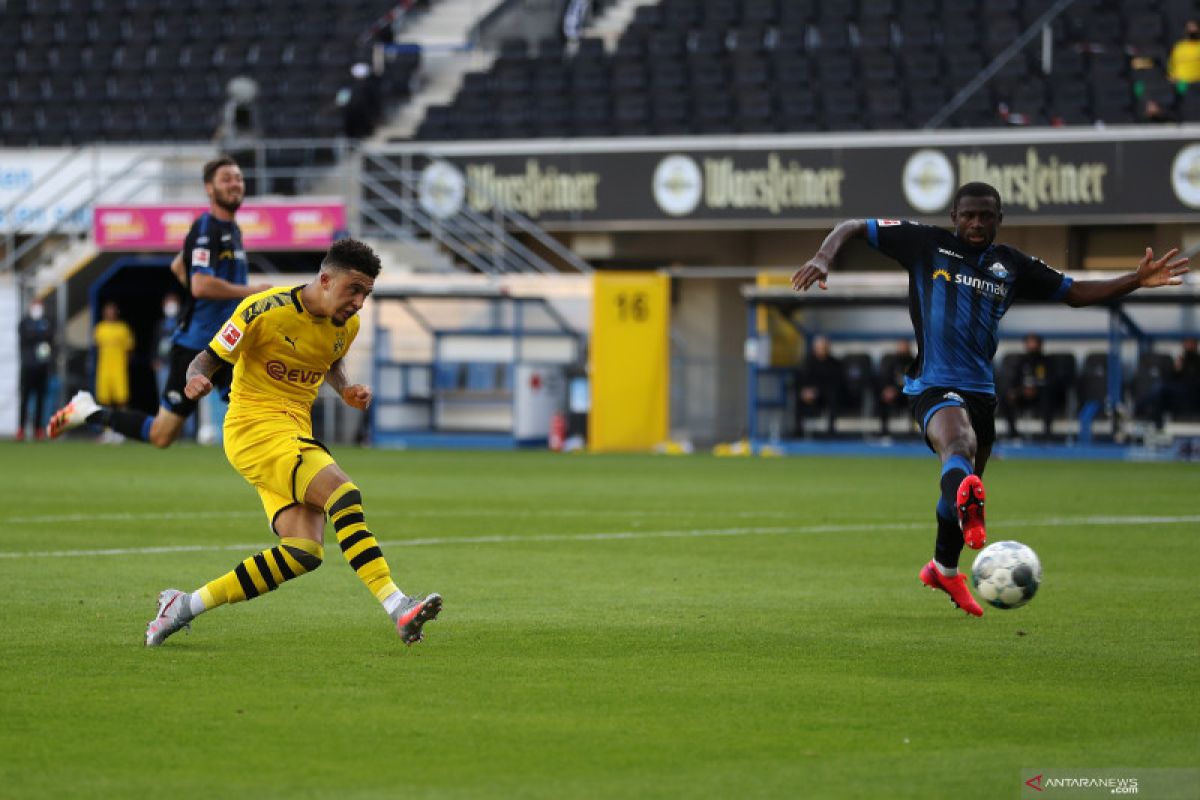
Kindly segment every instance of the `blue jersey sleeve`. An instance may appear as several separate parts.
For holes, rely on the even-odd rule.
[[[901,264],[907,270],[911,271],[916,263],[921,262],[923,254],[930,244],[929,227],[909,221],[890,219],[867,219],[867,240],[872,247]]]
[[[1070,277],[1050,267],[1040,259],[1020,253],[1019,266],[1015,289],[1017,298],[1029,300],[1046,300],[1055,301],[1063,298],[1073,282]]]
[[[189,277],[196,274],[214,276],[214,246],[206,215],[202,215],[193,224],[184,243],[183,258],[188,271]]]

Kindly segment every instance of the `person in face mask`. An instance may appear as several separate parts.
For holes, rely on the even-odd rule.
[[[46,317],[42,303],[35,300],[30,306],[18,326],[20,358],[19,426],[15,436],[18,441],[24,440],[27,422],[31,422],[37,439],[43,438],[44,432],[41,427],[47,392],[48,382],[53,353],[53,326]],[[31,399],[34,406],[34,412],[31,419],[28,413]]]
[[[168,294],[163,298],[162,310],[163,316],[157,328],[158,342],[155,358],[155,368],[157,384],[160,390],[164,390],[169,372],[171,350],[173,343],[173,336],[180,323],[181,306],[178,296],[174,294]]]
[[[1184,38],[1180,40],[1174,45],[1168,61],[1168,76],[1171,81],[1181,86],[1180,90],[1184,92],[1186,85],[1200,83],[1200,20],[1188,20],[1185,26]]]

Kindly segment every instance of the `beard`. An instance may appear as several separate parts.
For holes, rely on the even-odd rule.
[[[235,198],[229,195],[224,194],[220,192],[214,192],[213,199],[215,204],[227,212],[233,214],[239,209],[243,201],[242,198]]]

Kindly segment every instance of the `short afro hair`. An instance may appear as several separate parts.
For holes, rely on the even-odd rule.
[[[216,173],[220,168],[225,166],[240,167],[236,160],[232,157],[227,155],[222,155],[206,163],[203,168],[203,183],[208,184],[213,182]]]
[[[959,202],[962,197],[991,197],[995,199],[998,211],[1002,209],[1002,202],[998,190],[989,184],[982,182],[970,182],[961,186],[956,192],[953,199],[952,209],[957,209]]]
[[[356,271],[375,279],[381,271],[381,261],[375,252],[366,244],[358,240],[347,238],[335,242],[330,248],[321,265],[321,269],[340,269]]]

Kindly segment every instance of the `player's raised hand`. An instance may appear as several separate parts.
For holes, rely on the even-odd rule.
[[[793,274],[791,284],[794,291],[806,291],[816,282],[823,291],[827,288],[827,281],[829,269],[828,260],[818,255],[811,259]]]
[[[210,379],[206,375],[199,374],[191,377],[186,384],[184,388],[184,394],[190,400],[198,400],[209,394],[213,390],[213,385]]]
[[[1178,248],[1173,248],[1160,258],[1156,260],[1152,249],[1147,246],[1145,254],[1138,266],[1136,274],[1141,288],[1152,288],[1167,285],[1182,285],[1182,276],[1189,272],[1188,257],[1173,259],[1180,252]]]
[[[349,405],[360,410],[366,410],[369,406],[373,397],[372,393],[369,387],[361,384],[354,384],[344,388],[342,392],[343,400]]]

